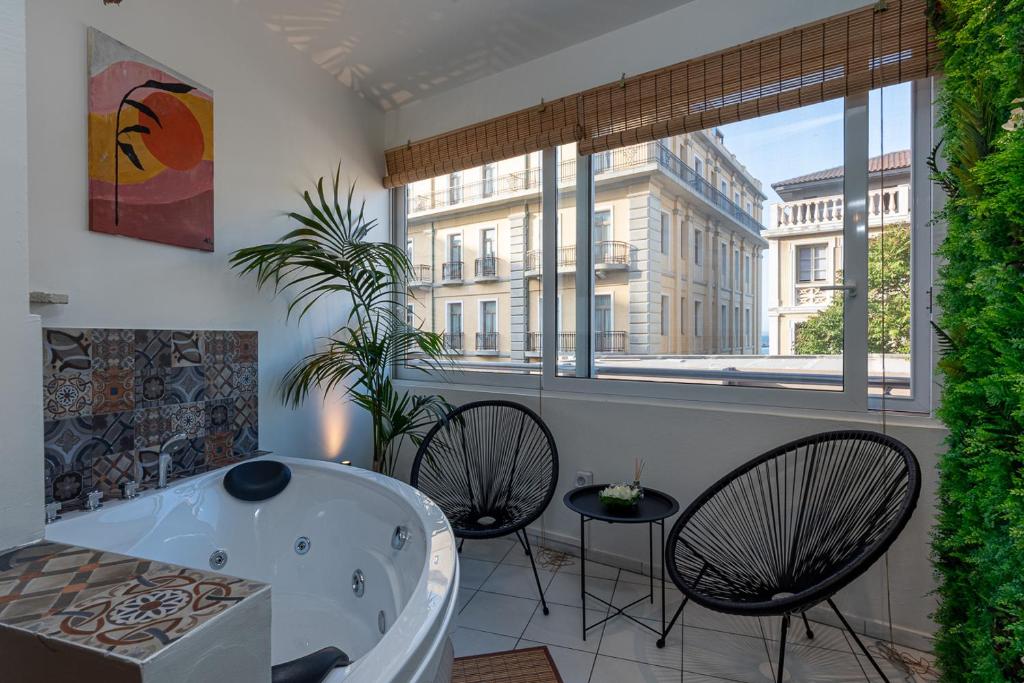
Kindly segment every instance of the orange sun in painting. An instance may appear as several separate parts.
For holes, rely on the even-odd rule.
[[[146,148],[158,161],[170,168],[181,171],[188,171],[202,160],[204,151],[204,136],[199,123],[190,108],[175,96],[162,92],[155,92],[146,97],[143,101],[147,108],[157,115],[157,121],[144,112],[139,114],[139,123],[146,126],[150,132],[142,137]]]

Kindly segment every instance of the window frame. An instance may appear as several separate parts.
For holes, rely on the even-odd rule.
[[[679,400],[742,405],[763,405],[811,410],[833,410],[863,413],[882,404],[881,398],[867,395],[867,296],[862,295],[846,298],[844,322],[843,388],[837,391],[662,382],[593,377],[592,363],[576,362],[576,377],[557,375],[557,335],[544,335],[540,372],[526,370],[521,373],[452,370],[446,373],[451,382],[636,398]],[[931,243],[912,246],[912,398],[886,397],[884,401],[887,408],[915,412],[929,412],[936,399],[932,378],[937,355],[930,326],[929,297],[937,266],[932,254],[943,229],[940,225],[929,237],[926,227],[941,196],[924,172],[926,159],[939,133],[934,99],[936,84],[931,78],[912,82],[912,152],[911,233],[924,235]],[[843,112],[844,157],[843,270],[847,282],[856,282],[859,291],[867,281],[868,234],[864,200],[868,195],[868,93],[845,98]],[[541,235],[542,264],[541,293],[557,292],[556,237],[558,184],[557,151],[554,147],[541,151]],[[591,156],[577,156],[576,218],[577,236],[577,263],[593,263],[590,227],[593,219],[594,176]],[[592,268],[576,268],[576,310],[577,358],[591,358],[594,278]],[[392,225],[396,235],[405,235],[405,187],[392,191]],[[694,245],[692,251],[695,266],[705,268],[703,229],[688,225]],[[694,320],[692,339],[703,341],[704,300],[692,298]],[[558,329],[555,307],[549,303],[558,297],[544,297],[541,329]],[[396,369],[400,379],[423,379],[423,373],[400,364]],[[759,349],[760,340],[751,337],[756,306],[742,342]],[[703,159],[694,152],[694,167],[703,167]],[[751,255],[750,280],[756,276]]]

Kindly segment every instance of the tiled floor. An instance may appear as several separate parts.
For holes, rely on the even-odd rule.
[[[676,626],[663,649],[656,648],[656,635],[620,616],[588,632],[586,642],[580,636],[579,560],[570,558],[570,564],[550,569],[538,566],[551,614],[545,616],[542,612],[528,558],[514,540],[466,541],[461,558],[462,571],[458,613],[452,639],[457,657],[546,644],[565,683],[739,682],[760,683],[772,682],[778,653],[778,620],[754,619],[715,614],[690,604],[684,612],[684,630]],[[856,647],[841,630],[817,623],[814,640],[808,640],[798,625],[791,629],[785,664],[787,682],[830,682],[881,681],[865,658],[854,653]],[[588,563],[588,591],[621,605],[647,594],[647,577],[604,565]],[[911,674],[878,657],[890,681],[922,683],[937,680],[933,673]],[[655,604],[643,601],[628,612],[655,627],[660,627],[660,590],[657,583]],[[588,624],[607,615],[607,607],[588,597]],[[671,584],[665,590],[669,618],[683,598]],[[923,653],[908,650],[910,657],[927,658]]]

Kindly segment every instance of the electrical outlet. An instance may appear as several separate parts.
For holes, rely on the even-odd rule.
[[[593,472],[589,471],[577,471],[574,481],[574,485],[577,487],[592,485],[594,478]]]

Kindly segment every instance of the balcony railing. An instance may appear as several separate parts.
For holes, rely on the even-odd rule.
[[[798,229],[815,226],[824,226],[841,227],[843,219],[844,196],[840,194],[777,203],[770,206],[771,229]],[[909,200],[910,186],[906,184],[872,190],[868,194],[868,216],[869,226],[875,226],[882,223],[891,224],[898,222],[909,222],[910,213]]]
[[[595,156],[593,165],[595,178],[648,165],[655,165],[674,176],[696,194],[757,235],[763,227],[760,222],[688,166],[662,142],[657,141],[624,147]],[[446,188],[428,193],[408,196],[408,213],[415,213],[445,208],[481,200],[496,199],[530,190],[540,190],[541,172],[538,167],[462,185],[459,192],[453,193]],[[576,159],[563,160],[559,165],[559,184],[565,186],[576,182]]]
[[[626,349],[626,331],[594,331],[594,351],[597,353],[623,353]]]
[[[476,349],[479,351],[498,351],[498,333],[476,333]]]
[[[594,265],[612,266],[629,264],[629,243],[616,241],[601,241],[594,244]],[[559,269],[570,269],[576,267],[576,245],[558,247],[557,258],[557,265]],[[527,252],[525,260],[525,270],[529,272],[538,272],[542,270],[543,254],[541,250],[532,250]]]
[[[428,284],[432,282],[432,268],[428,265],[418,265],[420,264],[411,266],[411,275],[409,281],[410,286],[415,286],[419,284]]]
[[[497,259],[493,256],[485,256],[487,257],[476,258],[474,272],[476,278],[492,278],[497,277]]]
[[[449,350],[460,351],[464,348],[463,343],[463,333],[459,332],[455,333],[442,333],[442,340],[445,348]]]
[[[457,282],[463,279],[463,261],[451,261],[442,264],[442,280],[449,282]]]
[[[558,334],[558,353],[574,353],[576,349],[576,336],[575,332],[562,332]],[[539,332],[528,332],[526,336],[525,350],[529,353],[541,353],[543,345],[543,333]]]

